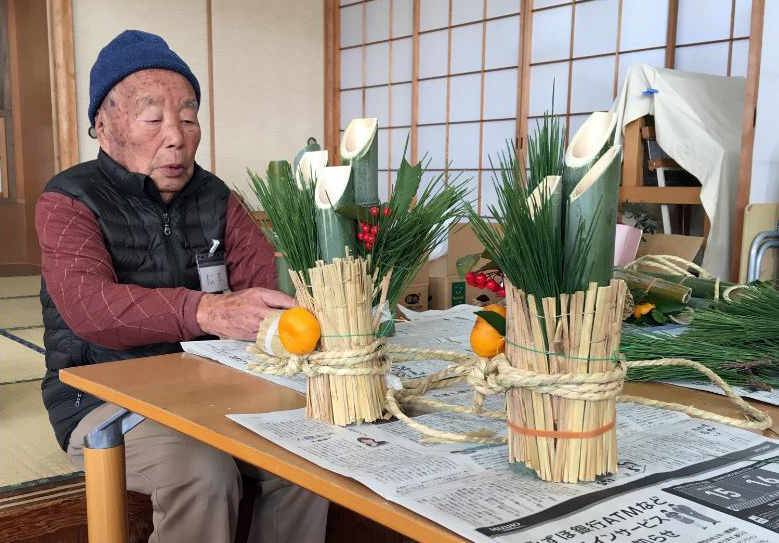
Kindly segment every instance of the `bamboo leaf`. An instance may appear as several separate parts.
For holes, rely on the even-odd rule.
[[[469,254],[462,257],[456,260],[456,265],[457,269],[460,279],[464,279],[466,273],[471,272],[481,259],[481,254]]]
[[[496,312],[492,311],[479,311],[474,313],[476,315],[482,318],[502,336],[505,336],[506,332],[506,318]]]
[[[494,260],[491,260],[479,268],[479,271],[486,271],[497,270],[501,269],[499,267]]]
[[[422,175],[422,166],[420,162],[412,166],[405,160],[405,155],[398,170],[395,185],[393,189],[394,205],[399,209],[407,209],[416,195],[418,191]]]
[[[345,204],[335,209],[338,214],[348,218],[371,224],[377,224],[378,221],[376,216],[370,214],[370,207],[367,207],[356,204]]]
[[[650,314],[652,318],[656,323],[663,324],[667,322],[668,320],[665,314],[656,308],[650,311]]]

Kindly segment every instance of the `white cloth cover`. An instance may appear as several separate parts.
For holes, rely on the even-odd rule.
[[[731,243],[739,165],[745,96],[745,78],[714,76],[653,67],[643,64],[636,64],[629,67],[622,87],[612,109],[618,115],[616,144],[622,142],[625,124],[649,113],[654,116],[656,138],[661,148],[682,167],[696,177],[702,185],[701,202],[712,224],[702,264],[706,270],[724,278],[729,277]],[[643,94],[648,88],[655,89],[657,93]]]

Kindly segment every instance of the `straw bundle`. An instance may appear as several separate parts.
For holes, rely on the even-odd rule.
[[[596,283],[590,283],[588,290],[538,300],[510,284],[507,290],[507,356],[513,367],[541,374],[598,374],[614,370],[613,361],[619,350],[621,313],[627,288],[624,282],[615,280],[607,287],[598,287]],[[615,400],[622,380],[597,387],[601,392],[600,399],[572,399],[555,395],[556,389],[548,393],[512,387],[507,393],[509,462],[521,462],[536,471],[541,479],[558,482],[592,481],[598,475],[617,472],[616,435],[614,425],[616,415]]]
[[[316,316],[321,326],[321,350],[325,352],[343,352],[345,359],[351,350],[370,345],[376,341],[376,322],[372,321],[372,304],[375,278],[368,275],[368,261],[348,256],[344,259],[334,258],[331,265],[319,261],[315,267],[308,270],[310,289],[305,285],[302,273],[292,272],[293,281],[297,289],[297,302]],[[382,417],[386,389],[383,375],[377,373],[365,375],[344,375],[321,373],[307,379],[307,396],[306,417],[337,425],[374,421]],[[380,368],[384,363],[383,356],[377,353],[372,359],[349,366],[345,370],[361,368]],[[386,293],[387,277],[382,283],[382,290]]]

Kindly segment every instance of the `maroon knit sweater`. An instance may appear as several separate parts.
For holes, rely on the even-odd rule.
[[[59,193],[47,192],[37,202],[36,225],[42,251],[42,272],[49,292],[66,324],[82,339],[110,348],[122,350],[138,345],[189,340],[205,334],[197,324],[196,313],[202,292],[182,288],[145,288],[135,285],[119,284],[97,220],[85,205]],[[273,249],[233,194],[228,201],[226,216],[225,248],[230,287],[233,291],[254,287],[276,288]]]

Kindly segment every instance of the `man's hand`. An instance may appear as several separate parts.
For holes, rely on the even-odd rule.
[[[287,309],[295,306],[295,299],[279,291],[256,287],[236,292],[224,294],[206,294],[202,296],[197,311],[197,322],[201,329],[207,334],[219,336],[220,338],[253,341],[256,337],[260,322],[272,311],[278,309]]]

